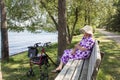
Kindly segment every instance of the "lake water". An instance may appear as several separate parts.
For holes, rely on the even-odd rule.
[[[40,33],[32,33],[25,31],[23,32],[18,33],[16,32],[8,32],[9,44],[9,55],[17,54],[18,53],[28,50],[27,46],[28,48],[28,46],[32,46],[36,43],[41,42],[42,43],[49,42],[53,42],[51,43],[57,42],[57,33],[48,33],[43,31]]]

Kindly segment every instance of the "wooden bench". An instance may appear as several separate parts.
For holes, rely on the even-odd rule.
[[[99,41],[95,40],[95,45],[94,43],[93,49],[91,55],[89,59],[81,60],[69,60],[67,64],[65,65],[61,71],[57,76],[55,79],[56,80],[96,80],[96,77],[98,72],[102,57],[103,57],[103,54],[101,58],[101,56],[99,47],[98,42]]]

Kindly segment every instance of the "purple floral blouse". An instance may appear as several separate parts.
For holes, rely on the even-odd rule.
[[[73,60],[78,59],[85,59],[89,57],[92,50],[91,50],[94,44],[94,39],[91,37],[85,38],[87,37],[83,37],[79,44],[81,46],[85,48],[86,48],[88,49],[84,51],[78,50],[76,50],[74,55],[71,54],[72,49],[68,49],[64,50],[64,52],[61,58],[61,60],[65,65],[67,63],[69,59],[75,59]]]

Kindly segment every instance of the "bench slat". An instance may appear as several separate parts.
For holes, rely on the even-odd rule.
[[[66,64],[58,75],[55,79],[56,80],[63,80],[64,77],[69,68],[73,61],[74,60],[69,60],[67,64]]]
[[[80,80],[87,80],[87,76],[86,76],[88,71],[88,67],[89,59],[88,59],[84,60],[83,68],[79,79]]]
[[[73,76],[71,80],[78,80],[81,73],[82,66],[83,64],[83,60],[79,60],[75,71]]]
[[[78,60],[73,60],[73,62],[70,66],[63,80],[71,80],[71,79],[73,75],[75,70],[78,63]]]

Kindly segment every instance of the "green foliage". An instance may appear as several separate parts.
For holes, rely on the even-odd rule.
[[[120,22],[119,24],[120,20],[120,14],[116,14],[118,15],[114,15],[113,18],[112,17],[109,21],[108,19],[109,22],[105,25],[107,25],[106,28],[106,29],[110,31],[114,31],[115,33],[115,31],[120,32]]]
[[[42,29],[49,32],[56,32],[56,28],[54,27],[43,27]]]
[[[31,1],[27,0],[6,0],[7,14],[9,19],[15,20],[20,21],[18,20],[22,21],[23,19],[23,21],[27,20],[32,17],[35,16],[35,11],[32,5]]]
[[[114,5],[117,9],[116,8],[116,12],[113,16],[109,17],[108,18],[107,22],[106,23],[106,28],[107,30],[116,32],[120,32],[120,0],[118,2],[114,3]]]
[[[80,29],[75,29],[74,33],[74,37],[76,35],[80,35]]]
[[[38,10],[39,9],[35,7],[37,7],[36,0],[5,0],[6,6],[7,15],[7,19],[8,29],[14,31],[22,31],[26,29],[32,31],[32,32],[36,30],[37,28],[36,26],[41,22],[40,17],[41,19],[40,15],[41,16]],[[39,23],[38,21],[39,19]]]
[[[19,32],[24,31],[24,27],[14,26],[9,26],[9,31],[12,31],[17,32],[15,31]]]
[[[95,18],[94,19],[94,23],[95,21],[94,25],[98,26],[96,27],[102,27],[103,29],[106,25],[105,26],[106,22],[110,22],[106,20],[108,19],[109,21],[110,19],[111,18],[114,13],[115,15],[115,11],[116,9],[113,5],[115,1],[116,0],[112,1],[114,0],[109,0],[103,1],[105,0],[98,0],[100,1],[96,1],[96,3],[92,5],[96,6],[96,8],[94,7],[95,8],[94,17],[97,17]],[[108,18],[109,16],[109,20]]]
[[[58,1],[56,0],[21,0],[5,0],[6,4],[7,13],[8,25],[10,30],[15,30],[20,31],[25,29],[26,28],[27,30],[34,31],[38,29],[41,29],[41,27],[46,27],[42,29],[49,30],[45,28],[50,26],[48,25],[52,25],[52,27],[51,29],[55,26],[52,20],[50,15],[52,15],[56,22],[58,21]],[[75,31],[73,32],[77,31],[78,27],[80,26],[84,26],[85,24],[89,24],[102,27],[104,26],[108,26],[106,28],[109,30],[118,31],[119,29],[119,14],[120,6],[119,8],[120,1],[118,0],[105,0],[107,1],[101,0],[93,0],[88,2],[87,0],[67,0],[66,3],[66,7],[67,17],[66,15],[67,24],[69,27],[70,31],[72,31],[74,23],[76,18],[75,19],[76,14],[75,13],[76,9],[78,9],[78,20],[76,24]],[[25,21],[29,21],[29,25],[27,24],[26,26]],[[21,28],[20,26],[21,26],[20,24],[24,25],[25,26]],[[16,27],[20,27],[20,28],[16,28]],[[40,2],[42,1],[42,3]],[[19,22],[19,26],[18,24]],[[78,26],[76,25],[80,25]],[[27,25],[27,29],[26,27]],[[29,26],[31,27],[28,27]],[[34,28],[31,28],[32,27]],[[34,30],[31,30],[32,29]],[[53,30],[50,30],[51,31]]]

